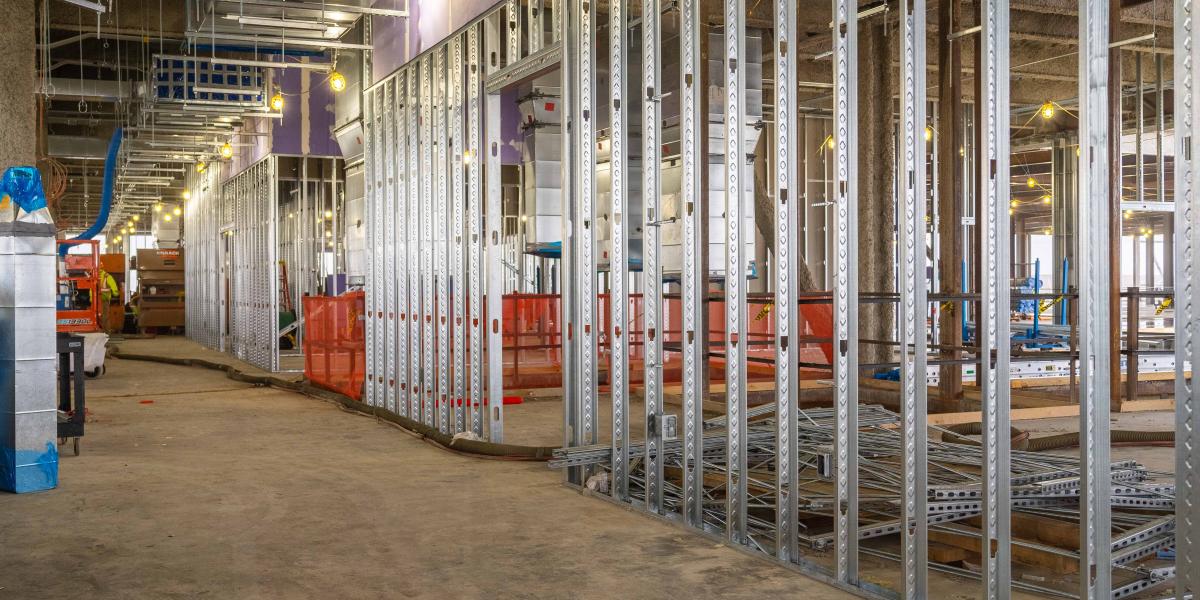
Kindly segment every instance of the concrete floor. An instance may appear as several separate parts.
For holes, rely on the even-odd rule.
[[[0,495],[0,598],[383,598],[762,598],[782,596],[821,600],[852,596],[688,532],[561,487],[559,474],[538,463],[485,461],[451,454],[380,422],[343,412],[334,405],[283,391],[240,385],[211,370],[111,359],[105,377],[87,383],[92,417],[80,456],[63,456],[58,490],[26,496]],[[179,340],[139,341],[137,351],[172,352]]]

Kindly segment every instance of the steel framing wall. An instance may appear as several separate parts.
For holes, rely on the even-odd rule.
[[[190,295],[186,308],[186,329],[189,337],[211,348],[225,351],[262,369],[274,372],[283,370],[280,353],[281,263],[289,265],[289,289],[298,324],[302,324],[301,296],[317,293],[328,270],[321,263],[325,255],[339,256],[337,224],[341,183],[337,176],[337,159],[325,157],[268,156],[221,183],[218,168],[191,176],[188,185],[193,197],[186,203],[187,247],[185,273]],[[302,327],[296,327],[296,344],[302,343]],[[287,187],[292,193],[281,193]]]
[[[369,87],[364,94],[367,246],[376,250],[367,256],[366,401],[452,434],[467,432],[498,443],[503,437],[500,286],[502,263],[499,172],[499,97],[486,91],[486,81],[507,64],[500,61],[501,11],[479,19]],[[520,32],[509,31],[507,40],[520,41]]]
[[[524,39],[546,12],[509,0],[366,90],[368,247],[376,249],[368,271],[367,400],[454,434],[466,430],[501,440],[500,294],[502,279],[499,131],[502,87],[557,67],[562,71],[563,156],[562,277],[564,448],[554,459],[569,484],[603,491],[612,499],[706,533],[861,594],[887,595],[860,575],[861,555],[897,559],[903,598],[929,596],[929,525],[981,517],[982,596],[1007,599],[1014,589],[1045,591],[1012,579],[1012,509],[1052,498],[1031,496],[1030,486],[1069,478],[1080,508],[1080,598],[1125,597],[1145,582],[1114,585],[1113,569],[1133,559],[1121,549],[1133,533],[1115,526],[1110,507],[1146,500],[1113,481],[1131,467],[1109,461],[1109,392],[1107,282],[1104,275],[1109,213],[1105,202],[1080,203],[1076,239],[1081,315],[1080,451],[1078,457],[1038,462],[1010,447],[1010,136],[1009,1],[980,1],[977,140],[963,153],[976,164],[980,245],[977,353],[983,425],[974,474],[952,484],[929,472],[933,460],[949,460],[946,447],[929,439],[927,285],[926,1],[899,2],[901,83],[897,169],[900,413],[895,419],[859,402],[858,257],[858,2],[832,1],[832,184],[826,277],[832,289],[833,406],[801,411],[796,363],[801,327],[796,266],[813,244],[798,229],[811,218],[808,180],[796,167],[810,133],[795,96],[798,0],[769,0],[775,28],[767,48],[774,56],[773,181],[775,243],[772,269],[777,361],[775,402],[766,408],[747,406],[747,368],[746,225],[739,193],[746,177],[746,0],[723,0],[721,27],[703,21],[700,0],[642,1],[636,27],[627,11],[633,2],[597,3],[573,0],[555,3],[551,41]],[[1197,468],[1196,391],[1183,376],[1197,337],[1195,249],[1200,237],[1191,165],[1195,53],[1189,1],[1176,2],[1176,214],[1178,485],[1154,487],[1156,495],[1178,492],[1175,520],[1143,524],[1164,539],[1173,526],[1179,597],[1200,585],[1195,557]],[[683,375],[679,432],[662,398],[663,335],[661,250],[663,131],[660,104],[665,80],[679,79],[679,144],[682,240],[680,357]],[[1082,0],[1079,5],[1081,162],[1078,189],[1086,197],[1108,197],[1108,120],[1109,0]],[[634,277],[643,282],[647,300],[643,439],[633,439],[626,304],[610,302],[611,330],[604,331],[596,294],[626,295]],[[722,346],[725,366],[725,415],[705,421],[710,350],[704,297],[711,292],[707,261],[724,265]],[[629,141],[641,135],[641,199],[644,242],[642,275],[628,273]],[[705,190],[709,139],[722,143],[725,228],[708,229]],[[829,493],[805,511],[827,510],[833,531],[815,534],[798,528],[802,480],[828,480]],[[609,107],[611,194],[597,193],[598,107]],[[709,99],[702,43],[710,27],[719,29],[723,95]],[[611,439],[599,439],[601,338],[610,346]],[[872,512],[858,493],[894,484],[898,520],[859,520]],[[678,19],[678,72],[663,72],[662,34],[664,18]],[[895,556],[859,544],[860,540],[897,532],[902,542]],[[595,221],[605,200],[613,219],[610,241],[598,249]],[[631,31],[641,35],[640,84],[629,82]],[[720,136],[708,135],[707,103],[725,104]],[[707,256],[707,234],[723,236],[724,256]],[[606,278],[597,277],[597,251],[611,255]],[[888,452],[901,472],[881,471],[880,454]],[[643,102],[640,124],[626,118],[633,101]],[[605,59],[609,86],[596,84]],[[771,414],[769,430],[750,423]]]

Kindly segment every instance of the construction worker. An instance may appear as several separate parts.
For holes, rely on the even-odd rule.
[[[118,285],[114,277],[103,269],[101,269],[100,273],[101,291],[102,299],[105,305],[110,304],[114,297],[118,296],[120,292]]]
[[[110,306],[114,299],[120,300],[120,290],[114,277],[103,269],[101,268],[99,272],[99,276],[101,289],[101,303],[100,322],[96,324],[103,330],[108,330],[108,318]]]

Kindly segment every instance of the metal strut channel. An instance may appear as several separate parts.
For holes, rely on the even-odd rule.
[[[558,28],[563,32],[561,69],[562,93],[560,148],[560,180],[564,183],[560,231],[563,242],[561,263],[564,268],[562,273],[559,318],[565,329],[562,339],[563,423],[563,448],[571,448],[584,444],[580,439],[580,416],[581,400],[578,369],[579,347],[577,312],[578,302],[576,269],[578,265],[578,241],[576,226],[580,219],[578,208],[579,194],[575,176],[579,149],[578,137],[579,123],[575,97],[578,91],[578,71],[579,3],[574,0],[569,0],[557,14]],[[564,481],[578,485],[583,483],[584,469],[577,468],[564,470]]]
[[[857,257],[852,257],[850,252],[857,252],[858,203],[857,198],[857,133],[853,124],[857,117],[857,3],[848,0],[836,0],[834,7],[833,56],[834,106],[834,234],[835,238],[833,311],[835,350],[833,365],[834,393],[837,418],[835,435],[836,457],[836,580],[843,583],[857,584],[858,574],[858,324],[857,320],[858,292]]]
[[[979,378],[983,403],[983,480],[984,502],[982,548],[991,548],[984,561],[983,578],[985,598],[1006,598],[1010,597],[1011,557],[1010,445],[1009,434],[1010,395],[1009,376],[1009,243],[1008,239],[1009,117],[1009,9],[1007,0],[985,0],[980,5],[981,35],[984,75],[979,81],[982,104],[980,114],[981,139],[977,164],[984,165],[979,180],[982,199],[981,310],[980,344],[985,356],[994,357],[981,363]]]
[[[747,423],[745,412],[747,404],[745,385],[745,340],[747,316],[745,292],[746,273],[743,252],[746,234],[742,208],[744,204],[743,179],[746,151],[744,147],[742,130],[745,119],[745,74],[741,64],[745,56],[745,0],[724,0],[725,28],[723,35],[725,58],[725,215],[726,237],[725,292],[727,444],[726,535],[731,544],[747,544],[747,489],[748,463],[745,442]]]
[[[1081,197],[1095,199],[1090,202],[1080,202],[1077,209],[1079,233],[1076,237],[1079,293],[1080,417],[1081,498],[1080,503],[1080,597],[1087,599],[1109,596],[1112,589],[1111,564],[1111,523],[1109,458],[1110,366],[1108,343],[1110,320],[1108,297],[1109,213],[1108,97],[1109,29],[1109,0],[1081,0],[1079,23],[1080,53],[1079,68],[1080,150],[1079,187]]]
[[[792,340],[799,338],[800,326],[797,299],[798,285],[794,271],[798,268],[799,204],[802,200],[795,158],[792,154],[793,147],[803,147],[797,137],[797,113],[793,91],[796,80],[797,66],[792,54],[797,48],[797,0],[775,0],[775,140],[774,148],[775,174],[774,189],[776,222],[775,311],[777,344],[776,395],[776,555],[780,560],[791,561],[798,558],[798,464],[794,448],[797,441],[797,417],[795,413],[799,408],[799,376],[797,359],[793,353]]]
[[[683,239],[682,247],[683,367],[682,371],[684,468],[683,510],[685,523],[698,528],[703,528],[703,467],[701,438],[703,430],[702,398],[704,370],[700,362],[706,360],[707,349],[700,346],[705,338],[699,331],[699,327],[708,327],[698,319],[703,295],[707,292],[701,288],[701,253],[706,251],[701,242],[701,229],[708,226],[702,219],[700,203],[709,201],[701,186],[701,168],[707,168],[707,156],[701,154],[700,126],[698,119],[708,117],[699,115],[701,97],[700,28],[700,0],[683,0],[680,13],[681,113],[681,149],[682,153],[681,200]]]
[[[1176,587],[1179,597],[1200,593],[1200,457],[1200,427],[1197,410],[1200,399],[1194,380],[1185,378],[1185,364],[1197,365],[1196,347],[1200,340],[1200,311],[1196,296],[1200,286],[1200,269],[1196,261],[1200,246],[1200,200],[1195,193],[1198,187],[1193,161],[1197,148],[1194,128],[1196,120],[1195,75],[1200,59],[1196,37],[1193,0],[1179,0],[1174,3],[1174,76],[1175,154],[1174,173],[1175,289],[1179,291],[1175,297],[1177,337],[1175,346],[1176,450]]]
[[[646,508],[655,513],[663,513],[663,481],[664,469],[661,453],[662,435],[661,418],[663,414],[661,396],[663,355],[662,350],[662,266],[660,262],[661,236],[659,227],[652,225],[661,219],[660,163],[661,159],[661,87],[659,83],[661,66],[660,13],[658,0],[642,0],[642,69],[644,98],[642,135],[642,200],[644,212],[643,245],[643,274],[645,282],[644,327],[646,332],[644,366],[646,436],[645,440]]]
[[[608,336],[611,352],[610,385],[612,401],[612,438],[613,454],[612,471],[613,477],[612,494],[615,499],[628,500],[629,474],[629,411],[627,374],[629,369],[627,324],[628,234],[627,211],[627,168],[625,151],[627,106],[624,101],[626,50],[625,40],[627,15],[624,8],[625,0],[611,0],[609,4],[609,64],[611,111],[610,128],[611,224],[610,295],[609,299],[611,326]]]
[[[901,0],[901,58],[903,82],[901,101],[903,149],[900,153],[899,181],[901,186],[902,220],[899,228],[900,246],[900,316],[901,338],[902,424],[904,479],[901,509],[903,528],[901,549],[905,598],[925,598],[928,593],[928,502],[927,421],[926,314],[928,310],[926,299],[926,153],[925,134],[926,121],[925,0]]]

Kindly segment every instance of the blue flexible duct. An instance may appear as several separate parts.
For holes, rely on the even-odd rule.
[[[117,127],[114,132],[109,144],[106,157],[102,195],[102,205],[96,220],[88,229],[73,239],[80,240],[86,240],[91,239],[103,230],[107,223],[112,202],[114,182],[114,172],[123,135],[122,127]],[[62,245],[59,250],[60,255],[65,255],[69,249],[69,245]]]

